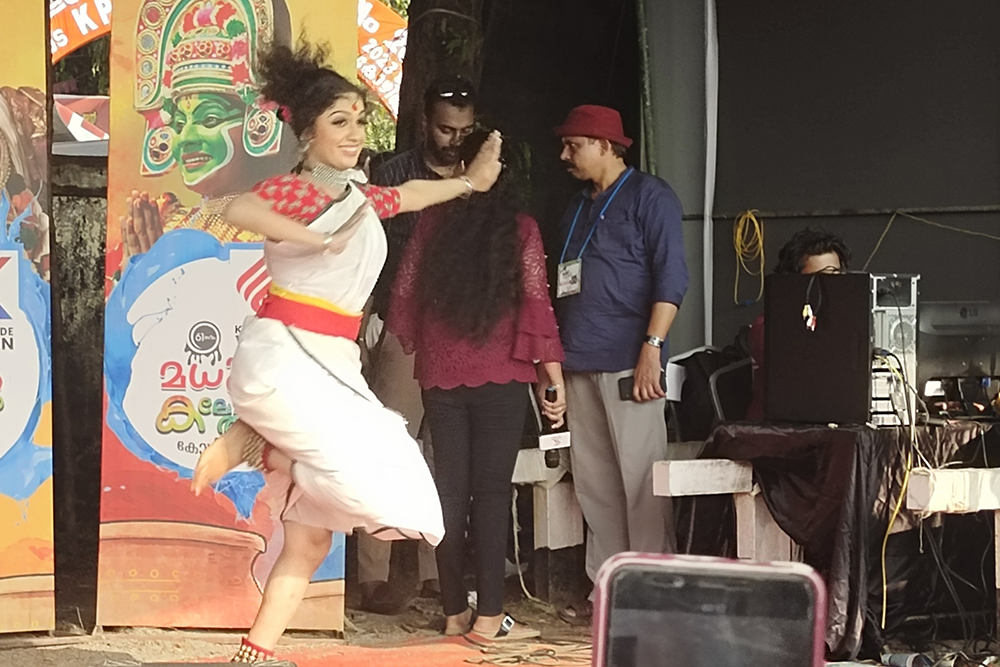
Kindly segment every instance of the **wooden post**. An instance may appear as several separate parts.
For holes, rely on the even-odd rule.
[[[800,559],[796,556],[796,545],[774,520],[759,488],[755,485],[751,492],[734,494],[737,522],[737,557],[757,561],[795,561]]]
[[[1000,556],[996,555],[1000,553],[1000,509],[994,511],[994,532],[995,560],[994,566],[995,572],[995,585],[997,605],[996,608],[996,619],[998,635],[1000,637],[1000,587],[997,587],[997,583],[1000,583]]]
[[[926,516],[934,513],[961,514],[992,510],[994,514],[995,567],[996,581],[1000,584],[1000,469],[992,468],[978,469],[936,469],[916,468],[911,471],[907,492],[907,508]],[[996,591],[998,633],[1000,631],[1000,587]]]
[[[558,606],[571,603],[577,599],[584,559],[583,539],[584,535],[584,523],[572,483],[565,479],[550,487],[534,485],[534,580],[536,597]]]
[[[759,489],[752,481],[752,466],[749,462],[733,461],[726,459],[700,459],[681,461],[662,461],[654,463],[653,475],[654,494],[660,496],[681,497],[686,496],[732,494],[736,508],[737,530],[737,556],[742,559],[761,561],[783,561],[798,560],[795,544],[774,521]]]
[[[533,501],[534,547],[533,562],[534,595],[553,604],[567,604],[577,599],[583,564],[584,522],[572,482],[565,478],[568,466],[568,450],[561,450],[562,462],[558,468],[547,468],[544,462],[544,451],[534,448],[519,451],[512,480],[514,484],[531,484]]]

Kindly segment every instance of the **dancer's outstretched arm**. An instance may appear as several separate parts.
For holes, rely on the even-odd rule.
[[[490,189],[496,181],[501,171],[500,153],[502,141],[499,131],[494,131],[483,144],[479,151],[462,176],[440,180],[411,180],[397,187],[400,197],[399,213],[418,211],[428,207],[477,192],[484,192]]]

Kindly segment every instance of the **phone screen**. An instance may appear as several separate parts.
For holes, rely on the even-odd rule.
[[[605,667],[812,667],[815,626],[815,591],[806,579],[792,575],[729,573],[722,571],[670,571],[647,566],[625,565],[611,579]]]

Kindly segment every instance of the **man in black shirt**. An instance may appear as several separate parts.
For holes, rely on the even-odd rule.
[[[459,147],[474,127],[476,97],[472,83],[458,77],[438,79],[426,89],[424,97],[424,143],[383,163],[372,170],[371,182],[376,185],[393,187],[414,179],[452,178],[459,167]],[[421,390],[414,376],[414,356],[404,354],[397,338],[383,329],[369,355],[369,373],[371,388],[386,407],[400,413],[407,419],[411,436],[418,437],[423,416]],[[362,595],[362,609],[372,613],[396,614],[408,601],[408,596],[388,586],[391,543],[375,539],[361,533],[359,537],[359,579]],[[371,327],[379,328],[387,315],[391,291],[404,251],[419,218],[419,213],[404,213],[383,221],[388,243],[387,259],[373,294]],[[426,543],[421,543],[418,550],[419,571],[425,594],[430,594],[436,587],[437,573],[434,552]]]

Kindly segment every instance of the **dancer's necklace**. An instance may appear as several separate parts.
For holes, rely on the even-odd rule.
[[[312,165],[303,169],[309,173],[312,180],[317,183],[340,189],[346,188],[356,170],[339,170],[321,162],[317,162]]]

